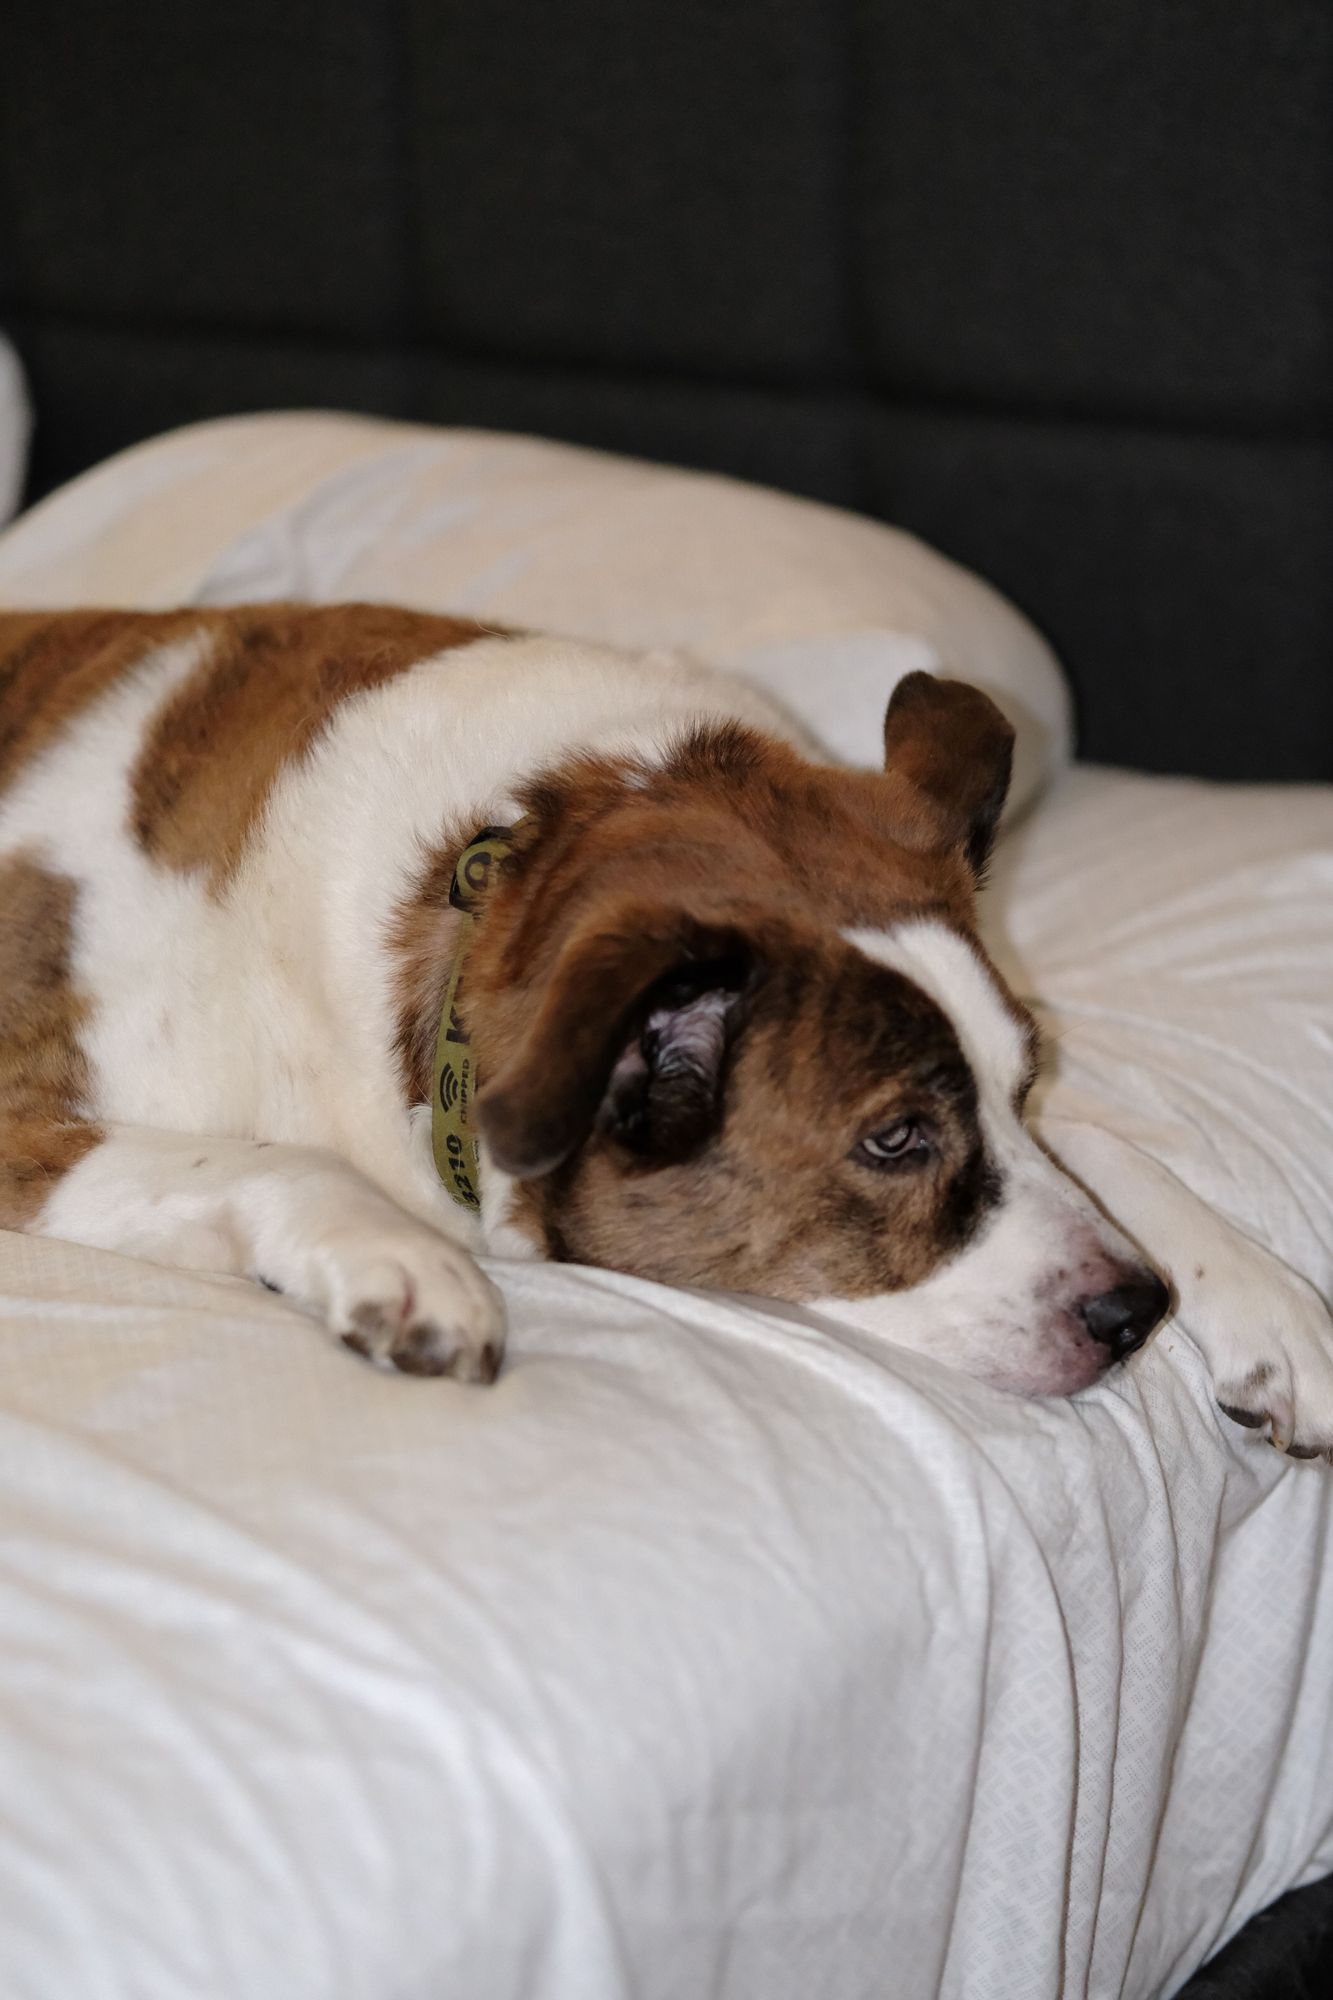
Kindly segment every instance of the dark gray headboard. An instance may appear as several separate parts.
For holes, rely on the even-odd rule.
[[[538,432],[734,472],[863,509],[911,527],[1000,583],[1054,639],[1073,675],[1088,755],[1222,775],[1333,777],[1333,4],[1321,0],[550,0],[136,0],[9,0],[0,12],[0,310],[30,369],[39,414],[34,493],[137,438],[204,414],[318,404]]]

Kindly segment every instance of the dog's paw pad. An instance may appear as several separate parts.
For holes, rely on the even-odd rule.
[[[389,1363],[401,1373],[422,1376],[450,1376],[456,1379],[488,1384],[494,1380],[499,1368],[500,1350],[498,1342],[486,1339],[474,1348],[451,1331],[430,1320],[423,1320],[406,1326],[389,1341],[386,1352]]]
[[[329,1327],[347,1349],[380,1368],[418,1376],[448,1376],[461,1381],[488,1383],[495,1379],[503,1353],[504,1313],[500,1294],[466,1253],[431,1233],[402,1230],[390,1241],[344,1242],[324,1256],[310,1294]]]
[[[497,1329],[490,1331],[491,1315],[487,1315],[480,1330],[461,1312],[447,1320],[421,1312],[416,1305],[415,1288],[407,1285],[400,1300],[366,1299],[354,1305],[347,1316],[350,1323],[339,1335],[344,1346],[378,1366],[414,1376],[445,1376],[488,1384],[498,1375],[503,1343]]]
[[[1326,1305],[1312,1286],[1253,1245],[1246,1245],[1245,1255],[1221,1292],[1227,1315],[1212,1319],[1206,1312],[1190,1326],[1213,1365],[1216,1399],[1224,1414],[1235,1423],[1266,1433],[1271,1446],[1298,1459],[1321,1458],[1333,1450],[1333,1323]]]

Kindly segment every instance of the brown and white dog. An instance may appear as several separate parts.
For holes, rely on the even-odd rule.
[[[489,1380],[502,1354],[502,1302],[472,1253],[582,1260],[658,1279],[813,1302],[1007,1387],[1034,1394],[1076,1391],[1144,1340],[1167,1307],[1162,1279],[1023,1128],[1038,1032],[977,941],[973,903],[1007,787],[1012,732],[988,699],[967,685],[910,674],[888,703],[882,775],[815,764],[791,724],[756,691],[673,657],[638,658],[380,606],[268,606],[159,614],[83,612],[0,616],[0,1224],[185,1266],[262,1278],[377,1363]],[[1089,1179],[1139,1242],[1173,1264],[1187,1327],[1206,1349],[1222,1402],[1307,1452],[1333,1446],[1333,1339],[1313,1291],[1162,1176],[1125,1174],[1110,1155]],[[479,1077],[481,1213],[458,1206],[432,1151],[433,1059],[447,994]],[[509,830],[483,902],[467,917],[450,900],[459,855],[483,826]]]

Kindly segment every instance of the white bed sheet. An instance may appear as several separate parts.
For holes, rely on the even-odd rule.
[[[1218,1416],[1186,1329],[1169,1328],[1131,1370],[1071,1404],[1027,1405],[778,1308],[671,1292],[603,1273],[498,1265],[514,1320],[513,1361],[493,1392],[374,1376],[253,1289],[11,1237],[0,1239],[0,1989],[8,2000],[452,2000],[722,2000],[1166,1994],[1256,1908],[1333,1865],[1333,1577],[1326,1559],[1331,1485],[1322,1467],[1287,1463]],[[1042,992],[1062,1051],[1046,1112],[1119,1119],[1327,1286],[1333,1250],[1327,1195],[1333,1152],[1333,804],[1327,794],[1243,792],[1077,771],[1003,852],[996,891],[1027,989]]]
[[[15,2000],[751,2000],[1010,2000],[1168,1993],[1259,1906],[1333,1866],[1333,1609],[1326,1557],[1331,1485],[1323,1467],[1287,1463],[1218,1416],[1187,1328],[1169,1327],[1129,1371],[1072,1404],[1026,1405],[793,1312],[569,1270],[497,1265],[515,1328],[508,1370],[492,1392],[373,1376],[266,1294],[63,1247],[0,1235],[0,1995]],[[1333,793],[1237,791],[1077,770],[1001,845],[991,911],[1020,989],[1040,997],[1060,1052],[1042,1116],[1099,1121],[1147,1148],[1325,1289],[1333,1280]],[[10,531],[0,552],[0,592],[152,602],[320,587],[433,601],[454,520],[511,535],[526,478],[567,478],[552,449],[469,442],[491,509],[399,506],[400,455],[452,482],[462,461],[438,443],[278,419],[184,434],[91,476]],[[1038,717],[1031,771],[1059,763],[1063,709],[1047,658],[995,602],[909,547],[887,581],[863,525],[762,504],[756,546],[810,557],[783,616],[849,702],[926,651],[964,668],[975,655]],[[651,613],[609,575],[600,636],[680,639],[780,682],[791,660],[762,562],[740,590],[664,474],[684,575]],[[496,614],[557,617],[574,520],[544,487],[536,545],[484,573]],[[582,592],[630,471],[572,455],[575,487],[611,482],[584,522]],[[663,628],[679,598],[712,606],[706,633]],[[366,479],[384,502],[366,531]]]

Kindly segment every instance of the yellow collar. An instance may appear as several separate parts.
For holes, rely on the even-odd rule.
[[[433,1068],[432,1107],[432,1152],[439,1177],[455,1200],[474,1212],[480,1209],[478,1143],[470,1128],[469,1112],[480,1083],[469,1036],[458,1008],[461,975],[475,922],[492,879],[493,867],[507,849],[512,836],[508,828],[487,827],[473,837],[458,859],[450,891],[450,903],[461,915],[454,960],[442,1008]]]

